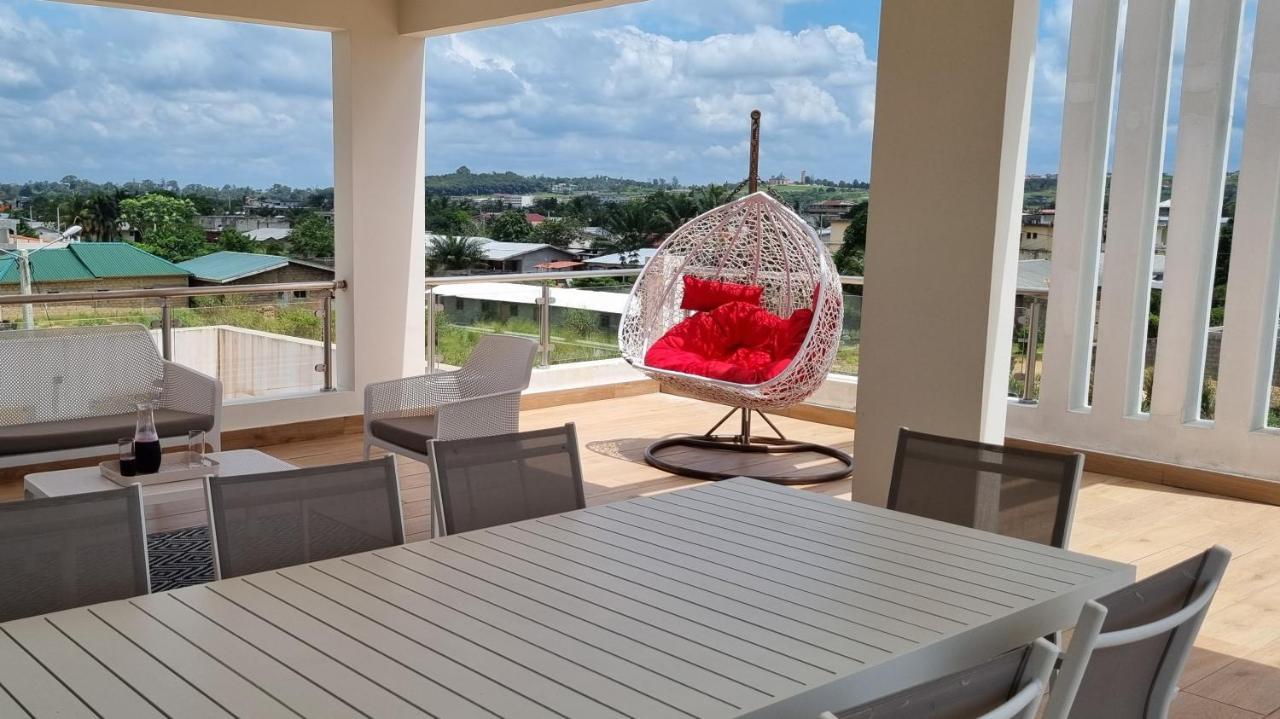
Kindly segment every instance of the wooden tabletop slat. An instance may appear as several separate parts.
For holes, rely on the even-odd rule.
[[[529,717],[533,719],[806,717],[934,678],[1069,624],[1083,603],[1132,580],[1132,567],[742,478],[533,520],[0,625],[0,717],[294,716],[309,717]]]

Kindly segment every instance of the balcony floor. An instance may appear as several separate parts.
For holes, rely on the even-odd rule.
[[[1175,706],[1174,717],[1205,719],[1280,718],[1280,507],[1254,504],[1089,472],[1076,510],[1071,549],[1138,565],[1139,576],[1145,576],[1177,562],[1216,542],[1231,548],[1234,558],[1183,678],[1184,692]],[[549,427],[576,421],[590,505],[690,486],[698,482],[672,476],[642,463],[643,448],[653,440],[678,431],[704,431],[724,413],[720,407],[672,395],[652,394],[524,411],[522,429]],[[301,466],[356,460],[362,448],[359,436],[347,436],[264,447],[267,452]],[[407,527],[411,539],[425,539],[428,489],[423,465],[401,458],[400,467]],[[852,430],[786,418],[775,419],[787,435],[852,450]],[[807,488],[847,499],[850,486],[847,480]],[[741,470],[787,460],[738,456]]]

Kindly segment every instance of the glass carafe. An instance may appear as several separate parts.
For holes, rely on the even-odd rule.
[[[139,474],[150,474],[158,472],[161,462],[161,448],[154,417],[154,402],[143,402],[137,404],[137,415],[134,439],[134,451],[136,467]]]

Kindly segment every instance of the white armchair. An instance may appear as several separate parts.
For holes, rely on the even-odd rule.
[[[529,339],[506,335],[485,335],[464,364],[457,370],[366,385],[364,403],[364,455],[366,459],[374,446],[424,462],[428,462],[427,443],[433,439],[450,440],[517,432],[520,394],[528,386],[537,344]]]

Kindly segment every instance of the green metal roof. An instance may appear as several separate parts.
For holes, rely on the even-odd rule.
[[[126,243],[75,243],[64,247],[43,249],[29,253],[33,282],[37,284],[44,282],[85,281],[106,278],[174,276],[185,276],[189,273],[176,265]],[[8,257],[0,261],[0,285],[15,285],[20,282],[16,259]]]
[[[180,263],[178,267],[190,273],[200,280],[208,282],[226,283],[252,276],[288,265],[289,259],[280,256],[226,251],[220,251]]]
[[[67,247],[95,278],[186,275],[190,273],[172,263],[127,243],[75,243]]]

